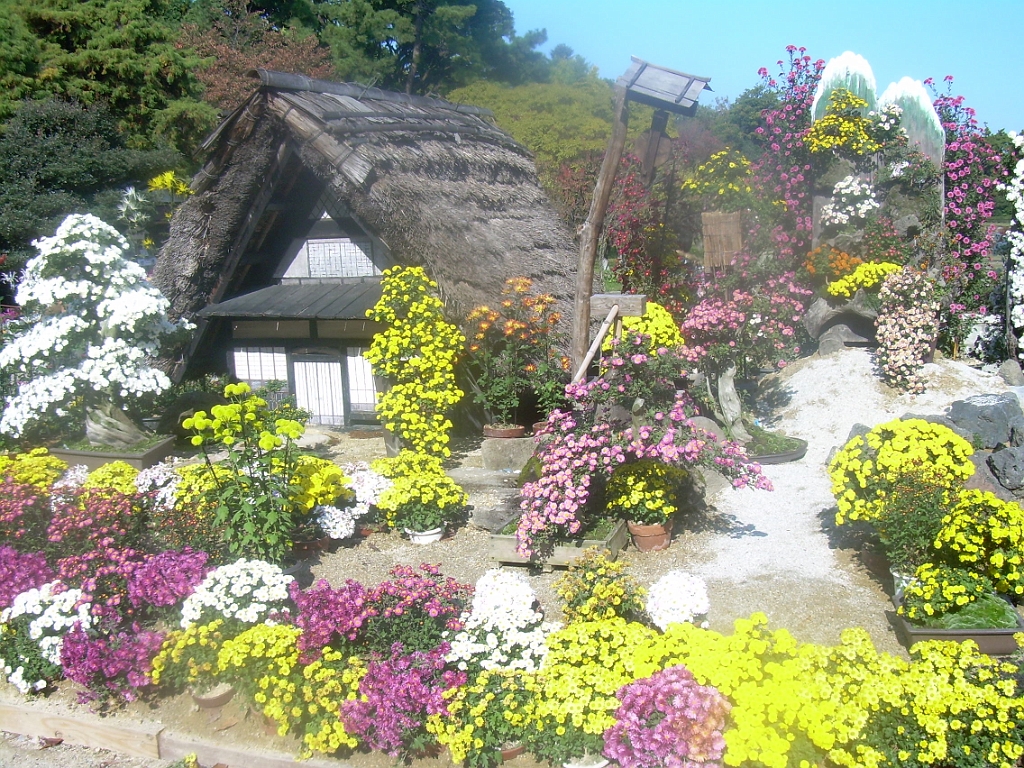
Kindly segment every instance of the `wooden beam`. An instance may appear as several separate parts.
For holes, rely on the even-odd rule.
[[[613,305],[618,305],[618,316],[623,317],[639,317],[644,315],[646,311],[646,294],[631,294],[609,293],[607,294],[596,294],[591,297],[591,314],[597,316],[606,315]]]
[[[593,291],[594,267],[599,236],[602,229],[616,172],[624,149],[628,119],[628,108],[626,100],[626,90],[624,86],[616,86],[613,133],[604,157],[587,218],[582,227],[580,238],[580,253],[577,271],[572,342],[570,352],[573,369],[579,369],[588,349],[590,314],[590,298]]]
[[[163,728],[158,724],[123,726],[94,717],[60,715],[32,706],[0,703],[0,730],[27,736],[62,739],[67,743],[105,749],[136,757],[160,758],[159,735]]]
[[[351,764],[345,761],[334,758],[316,758],[300,761],[292,754],[261,749],[257,751],[252,749],[234,747],[202,741],[196,741],[180,737],[167,733],[161,733],[159,739],[160,757],[165,760],[178,760],[190,754],[195,754],[199,763],[205,766],[219,764],[232,768],[294,768],[297,764],[307,768],[350,768]]]

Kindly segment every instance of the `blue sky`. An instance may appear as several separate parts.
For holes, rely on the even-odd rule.
[[[757,70],[764,65],[774,74],[788,44],[804,46],[813,58],[829,59],[849,49],[865,57],[872,67],[880,92],[905,75],[922,81],[931,76],[940,86],[945,75],[954,75],[954,92],[965,95],[966,102],[991,129],[1024,130],[1024,38],[1021,33],[1024,0],[888,0],[862,0],[856,3],[720,0],[698,2],[674,0],[504,0],[514,14],[517,33],[545,27],[549,37],[544,52],[563,42],[599,68],[602,77],[616,78],[628,68],[631,55],[666,67],[710,78],[714,94],[703,94],[701,104],[713,105],[715,96],[734,98],[758,82]]]

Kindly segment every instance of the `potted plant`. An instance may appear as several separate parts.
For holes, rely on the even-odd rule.
[[[626,519],[635,546],[643,552],[663,550],[670,545],[674,517],[677,509],[680,485],[690,476],[686,470],[655,460],[646,459],[622,465],[613,471],[607,487],[607,513]]]
[[[604,755],[617,761],[621,768],[654,768],[667,765],[720,765],[726,748],[723,735],[731,705],[715,687],[697,684],[693,675],[685,666],[677,665],[659,671],[650,676],[625,685],[615,693],[621,702],[616,712],[616,721],[604,734]]]
[[[63,436],[84,433],[89,446],[117,454],[131,453],[154,438],[135,425],[124,412],[124,407],[141,395],[161,392],[170,386],[170,379],[151,363],[168,345],[181,340],[193,326],[184,320],[174,324],[168,319],[169,301],[146,282],[144,270],[128,257],[129,243],[112,227],[92,215],[68,215],[54,235],[34,242],[40,253],[28,262],[16,295],[22,314],[5,326],[5,343],[0,353],[0,371],[17,383],[17,392],[7,400],[0,423],[3,434],[17,438],[41,426]],[[174,438],[159,440],[160,450],[148,450],[147,466],[169,454]]]
[[[477,306],[466,316],[468,341],[467,369],[475,394],[475,400],[483,406],[487,420],[484,431],[486,436],[505,437],[522,436],[526,431],[516,421],[523,395],[533,389],[536,381],[545,382],[550,372],[549,356],[558,342],[553,337],[560,318],[559,313],[550,311],[555,299],[547,294],[535,295],[531,292],[532,281],[524,276],[507,279],[501,293],[500,308],[496,309],[486,305]],[[556,393],[547,391],[548,387],[543,387],[545,400],[554,401]]]
[[[391,486],[381,492],[377,504],[387,524],[393,528],[403,529],[415,543],[430,543],[442,538],[446,526],[454,522],[463,514],[468,496],[444,471],[440,458],[403,449],[397,457],[380,459],[373,463],[372,468],[391,481]]]

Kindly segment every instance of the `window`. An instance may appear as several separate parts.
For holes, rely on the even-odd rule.
[[[284,347],[237,347],[232,352],[232,359],[234,374],[238,379],[247,383],[255,389],[272,381],[288,382],[288,372],[287,359]]]

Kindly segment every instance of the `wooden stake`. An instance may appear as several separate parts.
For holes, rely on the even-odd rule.
[[[590,314],[590,297],[593,291],[594,270],[598,241],[611,193],[616,172],[624,150],[628,117],[625,86],[615,86],[614,130],[603,160],[588,215],[581,229],[580,240],[580,252],[577,273],[572,344],[570,349],[573,368],[579,370],[588,349]]]

